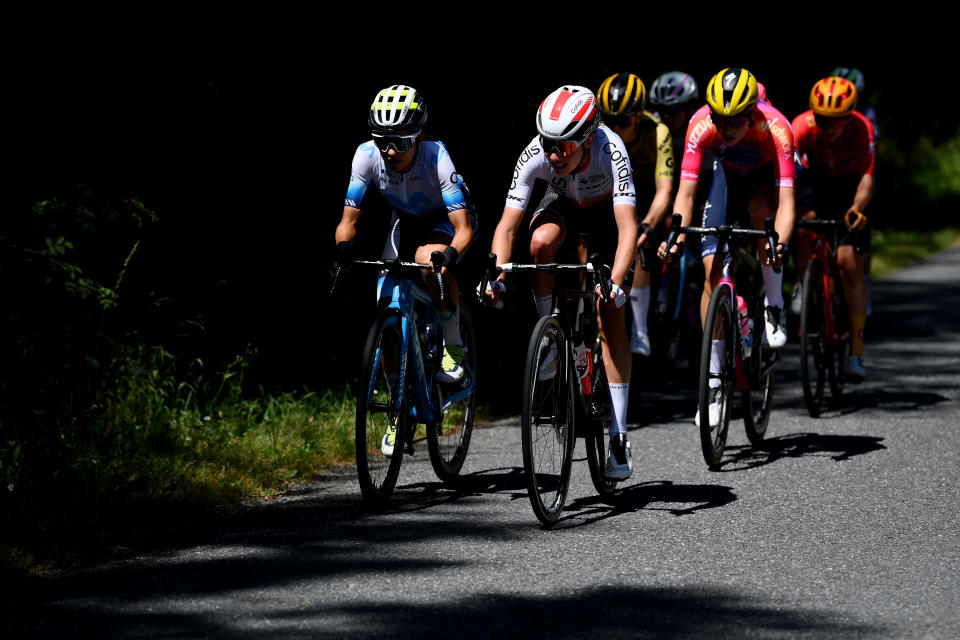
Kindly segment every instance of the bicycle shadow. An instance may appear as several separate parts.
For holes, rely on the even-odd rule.
[[[386,513],[404,513],[424,510],[456,502],[465,498],[497,494],[507,494],[511,500],[527,499],[527,487],[523,467],[505,467],[483,470],[460,476],[450,484],[439,481],[422,481],[396,486],[390,501],[382,511]]]
[[[882,442],[885,438],[872,436],[842,435],[807,433],[798,433],[765,440],[758,448],[750,445],[731,446],[726,449],[728,455],[716,471],[723,472],[734,472],[764,466],[785,458],[816,457],[827,457],[837,462],[842,462],[858,456],[886,449]]]
[[[642,511],[662,511],[677,517],[688,515],[704,510],[722,507],[735,501],[737,497],[731,487],[719,485],[705,485],[677,484],[668,480],[660,480],[631,485],[623,488],[613,495],[605,497],[596,495],[575,499],[565,506],[563,515],[554,528],[569,528],[587,525],[612,517]]]

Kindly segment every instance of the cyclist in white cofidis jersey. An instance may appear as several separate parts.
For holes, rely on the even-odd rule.
[[[373,139],[360,145],[355,153],[341,221],[336,230],[338,262],[346,262],[357,231],[357,224],[363,212],[364,199],[372,186],[395,211],[382,257],[429,262],[433,251],[443,252],[446,265],[454,266],[473,242],[477,228],[477,220],[466,183],[457,172],[443,142],[423,140],[423,129],[427,120],[427,107],[421,95],[410,86],[394,85],[379,91],[371,106],[368,123]],[[449,311],[438,298],[435,274],[429,273],[428,281],[440,313],[441,325],[445,346],[438,381],[445,382],[460,380],[463,375],[464,350],[459,328],[459,310],[455,307]],[[447,278],[451,300],[457,300],[458,292],[456,278]],[[447,274],[445,265],[440,273]]]
[[[604,342],[603,358],[608,377],[612,403],[612,414],[606,472],[608,477],[621,480],[630,477],[632,465],[626,429],[626,419],[631,363],[631,351],[625,325],[625,305],[637,241],[636,198],[628,153],[620,137],[601,123],[595,95],[586,87],[569,85],[558,88],[543,101],[536,115],[537,135],[520,154],[500,221],[493,237],[492,250],[500,264],[510,261],[515,238],[526,211],[530,211],[530,253],[535,263],[551,263],[561,247],[573,247],[579,232],[589,232],[590,252],[598,251],[607,263],[612,263],[610,304],[599,304],[598,314]],[[534,296],[539,315],[544,316],[551,314],[552,275],[536,273],[533,279]],[[495,305],[506,290],[502,274],[486,289],[487,302]]]

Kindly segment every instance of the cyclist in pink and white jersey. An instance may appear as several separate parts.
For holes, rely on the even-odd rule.
[[[628,478],[632,470],[626,420],[632,354],[626,329],[624,304],[629,292],[638,233],[633,173],[627,149],[618,135],[601,123],[595,93],[583,86],[564,86],[551,93],[542,103],[536,117],[538,135],[531,140],[518,159],[502,216],[495,231],[491,249],[500,264],[510,261],[517,232],[526,212],[530,211],[530,253],[535,263],[552,263],[561,248],[574,248],[578,231],[589,231],[590,252],[598,251],[606,263],[611,264],[611,304],[598,304],[599,327],[604,337],[603,359],[608,378],[612,409],[606,476],[619,480]],[[541,317],[551,314],[552,276],[536,273],[533,282],[535,303]],[[496,304],[505,289],[502,275],[487,288],[486,296],[489,303]],[[556,367],[556,357],[546,359],[544,366]]]
[[[707,104],[695,113],[688,126],[675,211],[681,214],[684,226],[690,225],[705,149],[718,159],[726,181],[727,190],[726,207],[746,225],[762,230],[764,218],[773,217],[780,241],[775,249],[767,247],[765,242],[758,243],[766,294],[766,310],[764,344],[772,348],[781,348],[786,342],[786,318],[783,312],[782,275],[770,267],[770,249],[775,250],[782,257],[793,229],[795,216],[795,148],[789,120],[767,102],[759,100],[758,82],[751,72],[741,68],[726,68],[709,80],[706,92]],[[714,260],[717,249],[717,239],[707,236],[702,239],[701,249],[706,275],[701,302],[701,318],[703,322],[712,292],[720,277],[722,264]],[[725,208],[709,201],[704,209],[703,226],[716,226],[727,222]],[[711,425],[719,420],[719,404],[713,401],[710,408]],[[720,368],[719,345],[715,345],[715,357],[711,359],[711,368]],[[664,242],[659,249],[661,259],[670,260]]]

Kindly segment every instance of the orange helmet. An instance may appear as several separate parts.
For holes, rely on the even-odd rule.
[[[809,101],[811,110],[817,115],[832,117],[842,117],[850,115],[856,106],[858,95],[857,90],[853,83],[843,77],[834,76],[820,79],[811,90]]]

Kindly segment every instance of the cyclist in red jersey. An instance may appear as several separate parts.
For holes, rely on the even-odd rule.
[[[858,93],[854,84],[842,77],[828,77],[816,82],[810,94],[810,109],[793,119],[793,128],[804,169],[799,179],[797,200],[799,215],[805,218],[845,213],[849,233],[839,248],[837,256],[847,302],[851,333],[851,354],[846,364],[845,379],[856,384],[864,379],[863,337],[867,307],[865,271],[870,239],[869,225],[862,213],[871,200],[874,184],[875,146],[874,127],[866,117],[855,109]],[[795,240],[795,258],[799,274],[803,273],[810,258],[810,231],[800,229]]]
[[[762,241],[758,247],[766,291],[764,343],[772,348],[781,348],[786,342],[786,325],[783,310],[782,275],[771,268],[770,253],[773,249],[782,258],[793,229],[795,218],[795,184],[794,143],[789,121],[777,110],[766,102],[758,100],[758,82],[751,72],[741,68],[726,68],[710,79],[706,91],[707,104],[695,113],[688,126],[675,211],[681,214],[684,227],[691,224],[704,150],[710,151],[720,162],[727,184],[727,208],[753,228],[762,229],[764,218],[773,217],[780,242],[772,248]],[[717,244],[715,239],[707,236],[700,245],[706,275],[701,302],[701,322],[705,316],[713,288],[720,281],[722,262],[714,260]],[[713,226],[726,223],[724,210],[708,202],[704,214],[703,226]],[[719,423],[719,400],[710,403],[710,423]],[[720,362],[719,345],[715,344],[711,367],[719,370]],[[662,260],[671,260],[664,242],[658,252]],[[682,233],[678,240],[682,243],[686,239]],[[717,219],[718,210],[723,219]],[[699,412],[695,421],[699,424]]]

